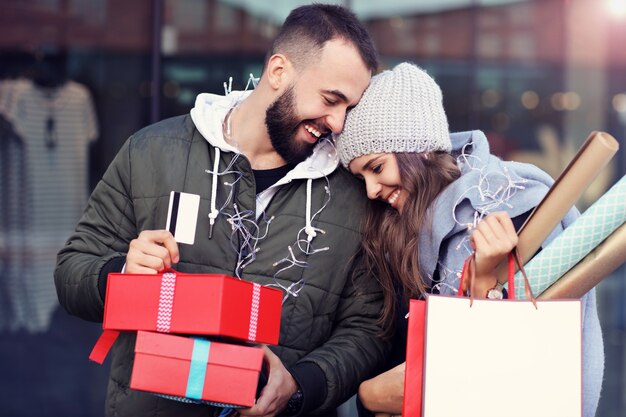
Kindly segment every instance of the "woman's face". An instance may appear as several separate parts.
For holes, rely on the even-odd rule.
[[[368,198],[373,199],[378,199],[384,201],[401,213],[408,194],[402,185],[398,164],[395,155],[391,153],[380,153],[360,156],[351,161],[349,165],[350,172],[359,178],[365,181]]]

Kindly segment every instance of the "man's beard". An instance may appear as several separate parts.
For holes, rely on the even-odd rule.
[[[272,145],[279,155],[289,164],[296,164],[302,161],[312,154],[314,145],[306,142],[296,140],[295,136],[301,122],[295,113],[295,93],[292,85],[267,108],[265,122]]]

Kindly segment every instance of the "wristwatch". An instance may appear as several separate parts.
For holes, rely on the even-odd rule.
[[[503,285],[499,282],[497,282],[495,286],[487,291],[487,296],[486,294],[487,299],[491,299],[500,300],[504,298],[503,287]]]
[[[302,406],[303,400],[303,395],[302,390],[298,387],[297,391],[292,395],[288,401],[287,406],[281,414],[289,416],[290,415],[296,415],[300,410]]]

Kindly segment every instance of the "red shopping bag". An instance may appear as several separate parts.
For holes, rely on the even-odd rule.
[[[408,336],[407,341],[406,361],[404,391],[404,398],[402,412],[402,416],[407,417],[421,417],[422,403],[423,368],[425,309],[427,303],[423,300],[419,300],[411,299],[409,307]]]

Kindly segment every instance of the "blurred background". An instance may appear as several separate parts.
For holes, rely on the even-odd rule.
[[[250,74],[260,75],[264,55],[280,25],[292,8],[309,2],[281,0],[0,0],[0,416],[102,416],[108,363],[98,367],[86,359],[100,332],[100,325],[68,316],[58,304],[53,282],[54,257],[80,217],[89,193],[128,136],[143,126],[167,117],[188,113],[200,92],[224,93],[224,83],[231,76],[233,89],[244,89]],[[348,7],[365,22],[376,43],[385,69],[407,59],[425,68],[441,86],[451,131],[482,129],[489,138],[493,152],[505,158],[535,163],[556,178],[592,130],[607,131],[621,141],[621,150],[576,205],[583,211],[626,172],[626,0],[347,0],[330,2]],[[598,417],[626,416],[626,269],[622,267],[598,285],[598,303],[605,341],[606,371]]]

